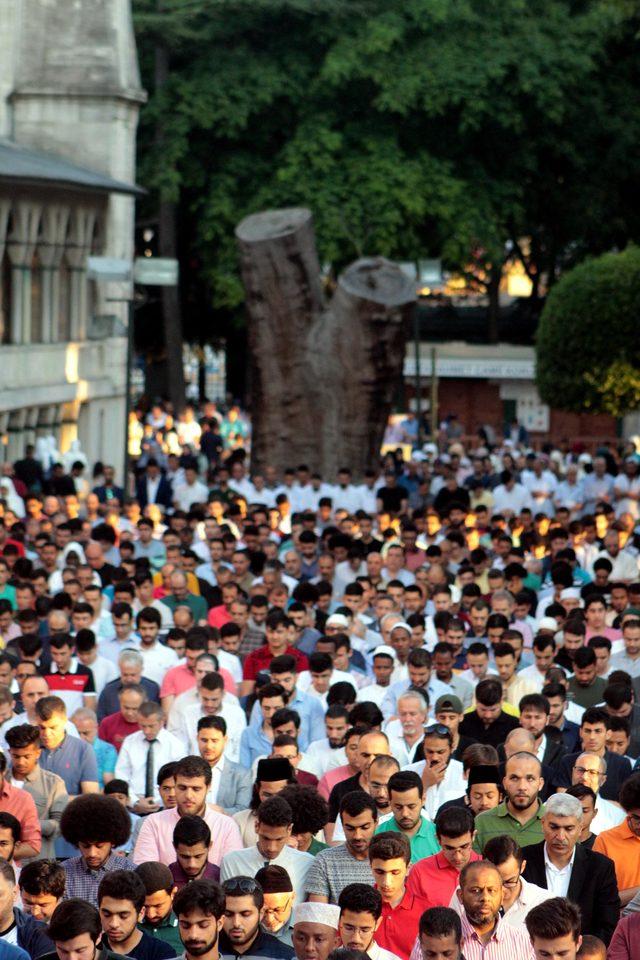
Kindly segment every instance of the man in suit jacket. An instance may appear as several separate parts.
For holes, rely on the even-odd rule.
[[[142,511],[150,503],[158,504],[167,509],[171,508],[173,501],[172,483],[161,474],[157,460],[150,458],[147,463],[145,474],[136,483],[136,496]]]
[[[526,864],[523,875],[526,880],[553,892],[554,896],[566,897],[579,906],[582,918],[582,933],[596,936],[608,945],[619,918],[620,904],[613,861],[584,847],[578,841],[582,826],[582,805],[578,799],[566,794],[555,794],[547,802],[542,820],[544,842],[524,847],[523,854]]]
[[[229,815],[248,809],[251,801],[253,785],[251,771],[228,759],[224,754],[227,743],[227,725],[224,717],[215,715],[201,717],[197,725],[197,744],[201,756],[212,768],[212,780],[207,795],[207,800],[210,805]]]

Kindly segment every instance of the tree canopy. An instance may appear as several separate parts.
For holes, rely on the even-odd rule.
[[[564,274],[547,298],[537,333],[537,383],[542,400],[555,407],[576,412],[586,411],[621,416],[640,407],[640,337],[637,332],[640,319],[640,248],[630,247],[621,253],[611,253],[586,261]]]
[[[321,260],[339,267],[360,254],[381,254],[397,260],[441,255],[448,266],[469,272],[481,284],[512,255],[521,258],[537,292],[541,276],[553,282],[563,267],[636,238],[640,230],[638,201],[640,120],[638,36],[640,20],[634,5],[622,0],[375,0],[226,0],[134,0],[144,80],[151,94],[141,127],[141,181],[158,195],[180,202],[181,246],[213,309],[232,310],[243,301],[232,229],[244,215],[273,206],[306,205],[314,211]],[[169,80],[154,94],[153,49],[158,43],[169,49]],[[152,135],[157,121],[163,126],[162,142]]]

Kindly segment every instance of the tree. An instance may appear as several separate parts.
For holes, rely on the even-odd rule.
[[[243,301],[234,236],[237,220],[260,210],[298,205],[314,209],[320,261],[332,263],[335,274],[355,257],[375,253],[395,260],[437,255],[487,294],[495,316],[498,283],[509,257],[520,257],[532,281],[535,295],[574,262],[640,237],[640,216],[634,198],[640,176],[640,64],[636,47],[640,22],[635,4],[622,0],[486,0],[481,4],[460,0],[264,0],[249,5],[233,0],[221,5],[199,0],[165,0],[161,17],[154,0],[134,0],[143,62],[149,74],[158,31],[169,53],[170,72],[161,92],[153,96],[142,118],[143,181],[179,203],[182,262],[187,271],[194,260],[212,312],[237,312]],[[163,124],[162,146],[146,133],[156,122]],[[215,333],[210,315],[199,322]]]
[[[608,413],[617,417],[640,408],[640,337],[638,333],[638,320],[640,316],[640,248],[632,246],[620,253],[611,253],[586,261],[564,275],[549,294],[541,317],[537,338],[537,383],[542,401],[559,408],[574,412]]]
[[[304,462],[326,476],[334,476],[341,467],[348,466],[358,478],[377,461],[394,391],[402,373],[408,327],[416,296],[414,283],[394,264],[382,259],[362,258],[341,273],[330,304],[322,287],[310,210],[296,208],[262,212],[244,219],[236,229],[246,293],[252,370],[252,468],[261,473],[268,463],[282,470],[293,463]]]

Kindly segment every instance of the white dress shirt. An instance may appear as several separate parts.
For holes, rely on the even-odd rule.
[[[120,750],[116,764],[115,775],[117,779],[122,779],[129,784],[131,793],[136,800],[146,796],[146,767],[149,744],[141,730],[125,737]],[[154,784],[153,797],[160,803],[160,795],[155,781],[158,770],[166,763],[179,760],[184,756],[184,747],[181,741],[165,729],[161,729],[157,736],[153,754],[153,778]]]
[[[447,801],[458,798],[466,792],[466,782],[463,777],[463,766],[461,762],[451,758],[442,781],[436,785],[429,787],[423,809],[430,820],[435,820],[436,814],[440,806]],[[421,777],[427,763],[423,760],[406,766],[401,769],[414,771]]]
[[[590,826],[591,832],[596,835],[621,824],[626,815],[623,809],[616,804],[598,795],[596,798],[596,814]]]
[[[548,856],[546,842],[544,848],[544,857],[547,888],[551,893],[553,897],[567,897],[573,867],[575,858],[575,846],[571,858],[564,868],[557,868],[550,860]]]
[[[227,726],[227,733],[228,741],[224,752],[230,761],[239,762],[240,739],[247,724],[245,713],[239,705],[227,699],[228,694],[224,694],[219,716],[225,719]],[[180,739],[190,755],[199,755],[197,743],[197,724],[199,719],[205,715],[199,701],[184,709],[182,717],[182,723],[179,734]]]
[[[217,804],[217,798],[225,764],[225,757],[223,753],[216,765],[211,767],[212,779],[207,795],[207,803],[213,804]]]
[[[304,753],[301,768],[312,773],[320,779],[326,773],[331,769],[347,764],[346,754],[343,746],[335,749],[329,745],[328,737],[323,739],[311,742]]]

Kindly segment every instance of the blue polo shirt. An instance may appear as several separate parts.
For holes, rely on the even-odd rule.
[[[40,760],[40,765],[43,769],[59,775],[64,781],[69,795],[80,795],[82,782],[94,782],[99,783],[99,777],[96,756],[91,745],[77,737],[66,734],[60,745],[52,750],[42,748]]]
[[[309,695],[296,689],[294,698],[286,703],[286,708],[294,710],[299,714],[301,722],[298,739],[300,751],[306,750],[310,743],[325,738],[324,712],[321,701],[317,698]],[[249,724],[253,727],[260,727],[263,721],[262,713],[259,701],[256,701],[253,706]]]

